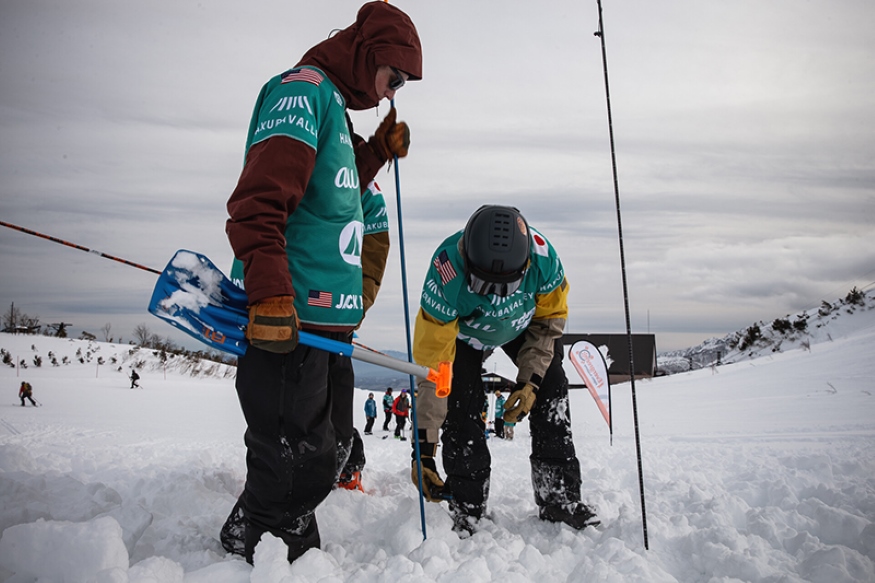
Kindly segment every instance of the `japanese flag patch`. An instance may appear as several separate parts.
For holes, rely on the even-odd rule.
[[[545,237],[530,227],[529,228],[535,253],[541,256],[547,257],[549,254],[549,245]]]

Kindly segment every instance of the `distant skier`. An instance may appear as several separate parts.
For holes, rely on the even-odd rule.
[[[34,400],[32,396],[32,386],[27,382],[22,382],[20,388],[19,393],[19,397],[21,401],[21,407],[27,406],[25,404],[25,398],[29,400],[34,407],[38,406]]]
[[[139,388],[139,386],[138,382],[140,378],[140,377],[136,371],[137,370],[132,370],[130,380],[131,378],[131,389],[138,388]]]
[[[396,425],[394,434],[395,438],[405,442],[407,438],[403,434],[409,412],[409,407],[410,407],[406,388],[402,390],[398,397],[394,401],[392,410],[396,420]]]
[[[499,438],[504,438],[504,425],[505,423],[503,419],[505,402],[506,402],[500,390],[496,390],[495,393],[496,399],[494,409],[494,435]]]
[[[390,386],[385,391],[382,400],[385,418],[383,426],[383,431],[389,431],[389,425],[392,419],[392,407],[394,402],[394,398],[392,394],[393,390]]]
[[[377,416],[377,407],[373,393],[369,393],[368,399],[366,400],[364,408],[366,419],[366,425],[364,431],[365,435],[371,435],[373,426]]]

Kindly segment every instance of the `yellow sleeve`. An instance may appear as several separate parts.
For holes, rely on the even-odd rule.
[[[563,279],[562,283],[551,292],[543,295],[536,295],[536,310],[533,319],[553,319],[560,318],[564,320],[567,319],[568,311],[567,301],[569,290],[569,286],[567,279]]]
[[[417,315],[415,323],[413,346],[413,356],[416,363],[436,370],[440,362],[453,362],[455,355],[455,342],[459,329],[457,318],[445,324],[427,314],[420,308]]]
[[[420,308],[415,323],[413,351],[414,360],[421,365],[437,369],[440,362],[453,362],[455,355],[455,343],[458,332],[458,319],[444,323],[428,315]],[[417,386],[417,421],[420,434],[419,439],[431,444],[438,443],[441,426],[446,417],[448,399],[436,397],[434,382],[422,379]]]

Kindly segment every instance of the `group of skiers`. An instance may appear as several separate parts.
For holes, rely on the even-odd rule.
[[[403,441],[407,441],[404,431],[410,410],[410,402],[407,389],[402,389],[398,397],[393,397],[393,389],[389,386],[383,395],[382,404],[385,417],[382,429],[388,432],[390,423],[394,416],[395,422],[394,438]],[[364,407],[366,420],[365,435],[371,435],[373,426],[377,417],[377,406],[373,393],[370,393]]]
[[[398,397],[393,397],[393,389],[388,386],[382,398],[382,403],[385,419],[382,427],[383,431],[389,431],[390,422],[395,418],[395,438],[400,440],[407,441],[403,433],[409,415],[410,405],[407,390],[402,390]],[[364,407],[366,420],[365,435],[371,435],[373,426],[377,417],[377,404],[372,393],[369,394]]]
[[[394,438],[402,441],[407,441],[404,431],[410,412],[410,402],[407,389],[402,389],[398,397],[393,397],[393,389],[388,386],[382,398],[382,404],[385,417],[382,429],[388,432],[390,423],[394,416],[395,422]],[[372,428],[377,416],[377,407],[373,393],[370,393],[365,403],[366,426],[365,431],[366,436],[372,434]]]
[[[393,397],[393,389],[389,386],[383,395],[382,404],[385,417],[382,430],[388,432],[390,423],[394,416],[395,422],[395,439],[407,441],[404,432],[410,409],[410,403],[407,390],[403,388],[398,397]],[[507,401],[500,390],[495,390],[494,421],[488,423],[493,427],[486,432],[492,433],[499,438],[513,440],[515,422],[504,421],[504,406]],[[377,406],[373,393],[369,393],[364,405],[364,409],[366,422],[364,431],[364,435],[373,435],[372,430],[377,417]],[[489,402],[488,397],[484,402],[483,412],[481,416],[485,423],[488,417]]]
[[[310,48],[295,66],[269,80],[258,95],[246,138],[244,167],[227,204],[229,218],[224,227],[235,256],[232,279],[242,281],[248,300],[247,353],[239,358],[236,388],[246,424],[246,484],[219,535],[224,548],[253,562],[256,546],[266,532],[285,542],[290,563],[321,542],[315,510],[335,487],[359,488],[364,459],[363,443],[353,425],[354,373],[350,357],[298,345],[298,330],[349,343],[375,300],[388,262],[389,236],[385,204],[373,179],[382,166],[408,154],[411,130],[392,107],[368,140],[355,133],[346,109],[366,110],[394,97],[408,82],[422,79],[422,49],[418,33],[409,16],[392,4],[375,0],[362,5],[354,23]],[[561,339],[568,312],[568,283],[556,250],[514,207],[489,204],[476,209],[463,229],[443,240],[430,259],[414,330],[413,360],[435,370],[444,362],[452,363],[452,388],[448,397],[437,396],[434,382],[420,381],[416,388],[417,432],[411,452],[411,480],[431,502],[448,501],[455,531],[464,538],[477,530],[486,510],[491,471],[482,406],[481,366],[489,353],[500,347],[518,367],[516,383],[503,407],[504,427],[528,419],[531,425],[531,477],[540,519],[580,529],[597,523],[594,511],[581,501],[581,472],[572,437]],[[409,412],[409,396],[404,389],[398,397],[383,396],[384,430],[395,416],[395,436],[401,441]],[[435,465],[439,441],[446,482]],[[370,434],[377,414],[375,401],[368,413]],[[444,205],[436,200],[434,210],[439,215]]]

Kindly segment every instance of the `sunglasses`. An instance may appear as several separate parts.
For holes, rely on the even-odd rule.
[[[390,90],[394,91],[398,90],[405,85],[406,81],[400,71],[395,68],[390,66],[389,68],[393,71],[394,77],[389,81],[388,86]]]
[[[494,282],[488,281],[479,277],[473,273],[468,273],[468,283],[472,291],[479,295],[497,295],[500,297],[506,297],[516,292],[520,287],[525,275],[525,270],[519,274],[517,279],[507,282]]]

